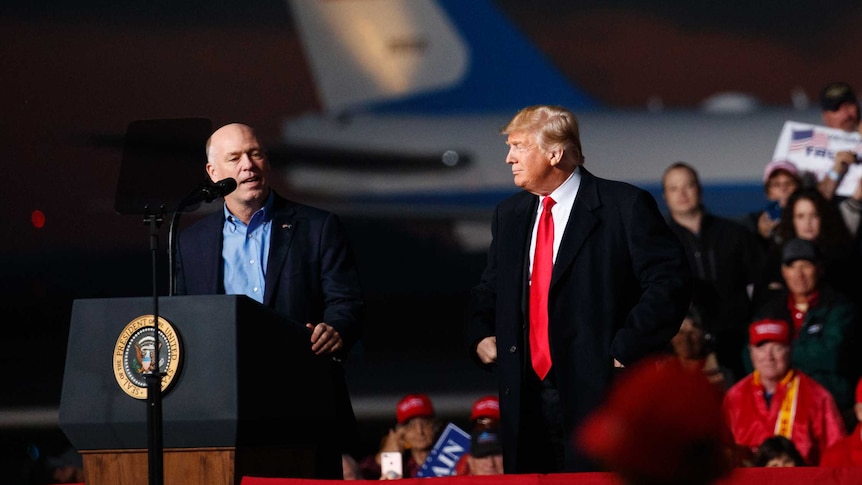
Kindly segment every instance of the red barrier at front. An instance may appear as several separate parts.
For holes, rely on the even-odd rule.
[[[718,485],[849,485],[862,484],[862,468],[797,467],[797,468],[738,468],[728,477],[718,482]],[[399,485],[428,485],[429,479],[436,485],[592,485],[622,485],[620,481],[611,473],[580,473],[579,474],[515,475],[445,477],[398,480]],[[299,479],[260,478],[247,476],[242,478],[241,485],[343,485],[343,481]],[[379,484],[379,480],[361,480],[354,482],[360,485]]]

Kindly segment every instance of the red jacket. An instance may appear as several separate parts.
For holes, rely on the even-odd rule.
[[[862,424],[857,424],[852,434],[847,436],[825,450],[820,461],[820,466],[843,467],[858,467],[862,466]]]
[[[846,434],[844,422],[831,394],[814,380],[798,370],[793,370],[794,375],[799,377],[798,395],[790,439],[808,464],[817,465],[823,450],[840,440]],[[794,379],[786,379],[778,385],[767,409],[763,386],[755,380],[755,373],[751,373],[729,389],[724,397],[723,406],[724,416],[737,445],[749,447],[754,450],[767,438],[776,434],[775,427],[784,398],[787,394],[788,386]]]

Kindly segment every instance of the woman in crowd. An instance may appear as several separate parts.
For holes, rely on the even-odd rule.
[[[812,188],[804,188],[793,193],[790,197],[783,211],[781,219],[775,229],[776,239],[768,251],[761,278],[754,290],[755,304],[767,299],[770,292],[784,289],[784,284],[781,274],[781,261],[782,249],[785,242],[795,238],[812,241],[818,246],[822,261],[825,281],[837,290],[845,294],[853,294],[853,290],[859,289],[859,274],[856,270],[859,266],[859,259],[852,245],[850,234],[839,213],[837,207],[825,199],[820,192]]]

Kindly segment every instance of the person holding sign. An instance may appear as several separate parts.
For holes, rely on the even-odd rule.
[[[786,120],[779,137],[771,160],[788,160],[797,167],[807,185],[816,186],[828,201],[834,198],[842,199],[852,194],[862,176],[862,164],[858,163],[857,155],[862,151],[862,134],[859,130],[860,112],[856,94],[848,84],[843,82],[833,82],[824,87],[820,94],[820,101],[823,126]]]
[[[860,116],[859,106],[856,94],[850,85],[844,82],[832,82],[824,87],[820,94],[821,114],[825,126],[850,132],[859,130]]]
[[[857,132],[860,127],[860,111],[857,97],[855,91],[846,82],[833,82],[824,87],[820,95],[821,112],[823,121],[827,127],[853,133]],[[830,200],[834,197],[841,182],[848,172],[852,164],[857,163],[857,154],[850,150],[839,150],[835,155],[832,167],[818,183],[818,188],[825,197]]]

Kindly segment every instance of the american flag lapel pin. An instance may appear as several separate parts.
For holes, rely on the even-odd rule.
[[[286,223],[282,224],[282,229],[290,229],[292,228],[292,224],[291,224]]]

